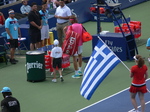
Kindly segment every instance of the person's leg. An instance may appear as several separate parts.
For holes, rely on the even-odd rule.
[[[65,81],[64,80],[62,74],[62,69],[60,68],[58,69],[60,76],[61,82]]]
[[[47,44],[47,39],[45,39],[43,41],[45,47]]]
[[[78,57],[79,69],[79,71],[82,71],[82,54],[79,54]]]
[[[57,23],[57,27],[56,25],[57,30],[57,34],[60,47],[61,47],[63,42],[62,37],[62,25],[61,25]]]
[[[72,78],[80,78],[80,76],[78,74],[78,59],[77,61],[78,54],[75,54],[73,57],[73,62],[75,73],[75,75],[72,75]]]
[[[63,82],[64,81],[62,73],[62,59],[60,57],[57,61],[58,73],[59,71],[61,82]]]
[[[137,105],[136,98],[135,100],[136,94],[137,93],[130,93],[131,101],[136,111],[137,109],[138,111]]]
[[[54,79],[56,79],[56,68],[53,68],[53,71]]]
[[[36,39],[33,31],[30,31],[30,49],[31,51],[35,50],[35,47]]]
[[[12,64],[16,64],[15,60],[14,62],[14,57],[16,46],[15,48],[16,44],[15,46],[15,40],[13,39],[14,40],[9,40],[10,44],[10,63]]]
[[[31,51],[35,50],[35,44],[34,43],[30,43],[30,49]]]
[[[78,65],[79,63],[78,68],[79,66],[78,70],[78,74],[81,76],[82,76],[82,46],[79,46],[78,49]]]
[[[139,100],[140,98],[141,107],[141,111],[144,112],[145,112],[145,106],[144,93],[138,92]]]
[[[15,49],[16,48],[11,48],[10,51],[10,59],[14,59]]]
[[[77,60],[77,56],[73,56],[73,60],[74,70],[77,71],[78,71],[78,67]],[[75,75],[77,75],[76,72]]]

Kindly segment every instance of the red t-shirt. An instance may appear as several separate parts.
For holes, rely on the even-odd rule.
[[[147,70],[148,69],[146,65],[144,65],[140,68],[137,66],[139,65],[135,65],[131,67],[131,73],[133,73],[133,78],[132,83],[137,84],[141,84],[145,83],[145,74]]]
[[[3,25],[4,25],[4,21],[2,16],[0,14],[0,24]]]

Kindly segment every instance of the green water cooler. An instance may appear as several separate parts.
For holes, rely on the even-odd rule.
[[[26,67],[27,77],[27,81],[35,82],[40,81],[42,81],[46,79],[45,68],[45,60],[44,58],[45,52],[41,51],[30,51],[26,52]]]

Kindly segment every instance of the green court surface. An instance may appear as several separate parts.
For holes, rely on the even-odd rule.
[[[129,76],[129,72],[121,63],[115,68],[113,70],[106,78],[97,89],[94,94],[92,98],[89,101],[85,99],[80,95],[80,91],[79,91],[82,79],[82,77],[79,79],[74,79],[70,77],[75,74],[74,73],[72,61],[72,56],[70,59],[71,64],[70,68],[66,68],[63,72],[65,81],[62,83],[58,77],[58,83],[52,83],[51,81],[52,77],[50,73],[51,72],[46,72],[46,77],[47,77],[45,81],[32,83],[27,81],[27,75],[25,66],[26,60],[26,56],[24,55],[16,55],[16,58],[20,61],[15,65],[11,65],[9,62],[7,66],[5,63],[0,63],[0,89],[4,86],[9,86],[12,90],[14,98],[15,97],[20,101],[21,107],[21,111],[24,112],[74,112],[78,110],[94,103],[105,98],[122,90],[130,86],[131,80]],[[149,23],[150,18],[149,11],[150,1],[148,1],[143,3],[124,10],[123,11],[126,17],[130,16],[132,20],[137,21],[141,21],[142,25],[142,35],[137,42],[139,54],[145,57],[145,62],[148,67],[149,67],[148,60],[147,62],[147,58],[149,55],[149,51],[146,49],[145,44],[148,37],[149,39],[150,31],[149,29],[150,25],[150,21]],[[96,34],[97,30],[97,23],[95,22],[89,21],[91,22],[84,23],[85,28],[92,34]],[[90,56],[90,55],[92,51],[92,42],[88,42],[83,44],[83,56],[86,57]],[[114,32],[114,28],[113,23],[108,23],[102,22],[101,24],[102,30],[113,32]],[[129,68],[136,63],[133,62],[135,61],[124,61],[124,62]],[[86,64],[87,63],[83,62],[83,70],[84,68]],[[4,99],[3,98],[1,94],[0,96],[0,100]],[[109,105],[107,105],[108,107],[109,109]],[[130,94],[125,94],[128,95]]]

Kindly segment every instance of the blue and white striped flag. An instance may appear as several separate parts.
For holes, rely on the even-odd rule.
[[[80,89],[80,94],[85,98],[89,100],[92,96],[94,92],[100,84],[111,71],[119,62],[120,64],[120,61],[118,57],[107,47],[107,45],[100,40],[99,41],[97,45],[96,45],[90,58],[85,68],[84,73],[84,74]]]

